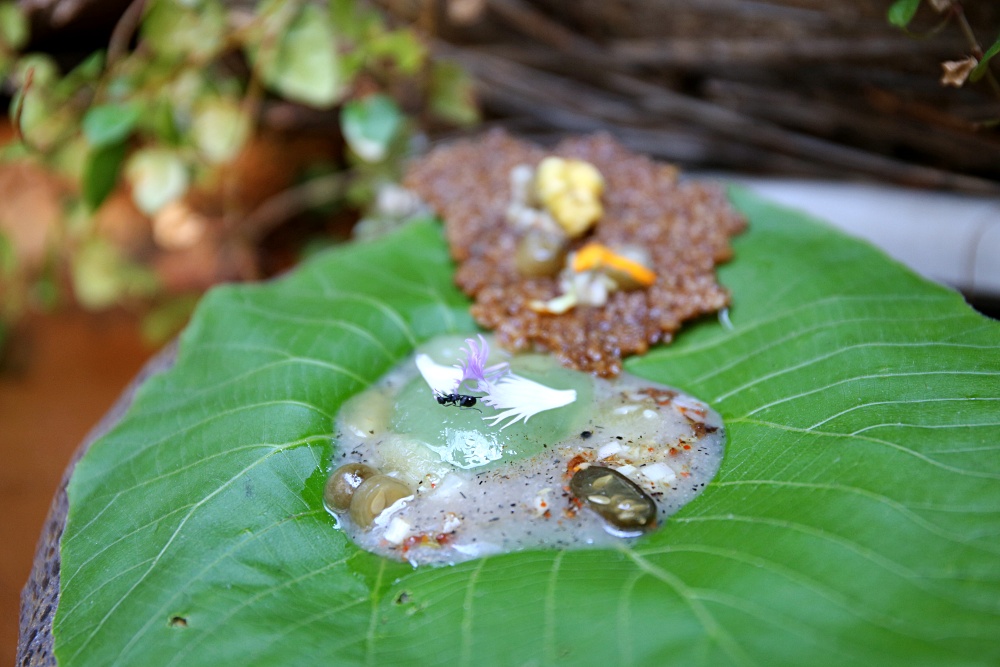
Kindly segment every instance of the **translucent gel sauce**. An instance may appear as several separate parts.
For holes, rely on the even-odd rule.
[[[565,369],[547,355],[523,355],[510,358],[512,372],[558,389],[575,389],[578,400],[500,430],[482,419],[497,413],[479,401],[472,407],[440,402],[418,373],[413,356],[405,360],[373,386],[346,403],[337,417],[335,451],[325,498],[340,527],[364,550],[417,564],[449,564],[493,554],[537,548],[589,548],[607,546],[654,530],[700,492],[719,469],[725,443],[721,417],[705,404],[674,389],[626,374],[610,381]],[[460,356],[461,337],[441,337],[419,349],[441,364],[453,364]]]

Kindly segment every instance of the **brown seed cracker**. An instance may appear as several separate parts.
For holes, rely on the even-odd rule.
[[[620,373],[622,357],[645,352],[651,344],[670,341],[682,322],[727,307],[730,294],[715,281],[715,265],[731,258],[730,238],[745,229],[745,221],[729,204],[721,187],[678,180],[677,169],[630,152],[606,134],[567,139],[550,152],[496,130],[477,139],[456,142],[436,149],[411,167],[403,183],[427,201],[443,217],[451,253],[459,263],[455,282],[475,300],[471,313],[482,326],[496,330],[498,341],[510,350],[523,351],[539,347],[551,351],[567,366],[609,377]],[[515,250],[522,233],[506,223],[505,211],[510,200],[509,173],[517,164],[537,165],[547,154],[582,159],[594,164],[605,179],[604,215],[589,235],[574,242],[574,248],[591,239],[612,246],[627,244],[640,245],[649,250],[658,280],[649,288],[628,292],[613,292],[604,307],[579,307],[561,315],[536,313],[527,306],[533,299],[551,299],[559,294],[557,277],[523,278],[515,268]]]

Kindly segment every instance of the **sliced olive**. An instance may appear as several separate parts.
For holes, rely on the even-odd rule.
[[[350,502],[349,514],[352,520],[360,527],[367,528],[385,509],[401,499],[413,495],[409,486],[400,480],[387,475],[377,474],[363,481],[361,485],[356,489]]]
[[[377,470],[367,465],[360,463],[349,463],[336,469],[327,480],[324,490],[324,503],[332,510],[336,512],[344,512],[348,511],[353,496],[358,488],[365,480],[378,474]]]
[[[515,258],[516,268],[521,275],[528,277],[535,277],[555,275],[563,268],[566,252],[566,238],[557,234],[538,229],[530,229],[518,243]]]
[[[635,532],[650,529],[655,525],[656,513],[655,501],[634,482],[614,469],[598,466],[590,466],[575,473],[570,482],[570,489],[574,495],[616,529],[628,532]]]

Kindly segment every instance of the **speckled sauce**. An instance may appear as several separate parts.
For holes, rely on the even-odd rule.
[[[668,517],[702,492],[721,464],[725,438],[721,417],[704,403],[677,390],[625,373],[611,381],[563,368],[550,356],[531,354],[509,358],[513,370],[551,386],[577,389],[577,400],[570,405],[537,414],[527,422],[501,430],[483,421],[495,411],[479,402],[473,407],[440,404],[419,376],[412,355],[367,390],[346,403],[338,415],[331,472],[346,464],[361,463],[406,484],[411,494],[391,503],[364,528],[345,510],[331,511],[339,527],[362,548],[380,555],[418,565],[454,563],[492,554],[539,548],[590,548],[608,546],[662,528]],[[604,496],[576,497],[569,482],[577,472],[595,465],[619,471],[656,503],[655,519],[640,529],[621,529],[594,511],[594,502],[606,503]],[[446,336],[421,348],[439,363],[454,363],[461,339]]]

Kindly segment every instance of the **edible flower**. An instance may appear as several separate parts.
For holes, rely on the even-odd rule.
[[[522,420],[526,423],[530,417],[543,411],[565,406],[576,400],[576,390],[557,390],[512,373],[508,363],[486,365],[489,354],[489,346],[480,334],[478,343],[473,339],[466,339],[465,359],[451,367],[438,364],[427,354],[418,354],[415,359],[418,370],[435,395],[444,396],[456,393],[465,382],[470,383],[470,391],[482,393],[481,400],[484,405],[503,412],[482,418],[491,421],[491,426],[495,426],[507,419],[501,430]]]
[[[473,339],[465,339],[469,350],[463,350],[467,358],[455,366],[462,372],[462,378],[459,383],[471,382],[471,390],[481,392],[488,393],[494,382],[509,371],[509,364],[505,362],[495,364],[490,366],[486,366],[489,354],[489,347],[483,336],[478,334],[479,344]]]
[[[446,395],[455,392],[464,377],[461,369],[455,367],[445,366],[436,363],[429,355],[422,353],[415,356],[415,362],[419,372],[434,394],[439,395]]]
[[[484,404],[495,409],[504,411],[497,415],[484,417],[484,420],[493,419],[491,426],[496,426],[505,419],[511,419],[500,429],[502,430],[522,420],[526,423],[529,418],[540,412],[568,405],[576,400],[576,390],[556,390],[518,375],[510,373],[499,380],[482,400]]]

